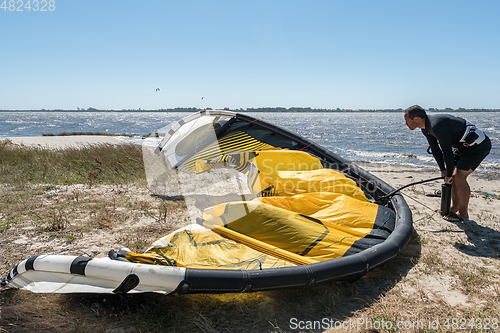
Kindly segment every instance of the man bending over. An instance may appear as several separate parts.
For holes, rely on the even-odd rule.
[[[453,222],[469,219],[468,210],[470,195],[470,189],[467,178],[479,165],[491,150],[491,141],[484,133],[473,125],[467,123],[465,119],[447,114],[428,114],[421,106],[415,105],[405,110],[404,116],[408,129],[413,130],[418,127],[427,139],[435,159],[447,184],[452,184],[452,201],[450,209],[450,214],[443,216],[444,219]]]

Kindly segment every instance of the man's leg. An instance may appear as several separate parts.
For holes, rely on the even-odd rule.
[[[480,144],[480,145],[468,148],[462,152],[453,174],[452,200],[451,211],[453,215],[457,214],[460,219],[469,219],[468,211],[468,207],[470,196],[470,188],[467,182],[467,178],[480,164],[489,153],[491,149],[491,143],[488,137]],[[451,217],[450,215],[450,220],[456,220],[458,216]]]
[[[469,219],[468,211],[468,207],[470,196],[471,191],[468,183],[466,178],[473,172],[472,168],[466,171],[465,170],[455,169],[453,177],[452,196],[452,200],[451,211],[456,214],[460,217],[465,220]]]

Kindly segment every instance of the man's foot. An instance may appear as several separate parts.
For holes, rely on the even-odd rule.
[[[456,222],[463,221],[464,219],[455,213],[450,213],[446,215],[442,218],[450,222]]]

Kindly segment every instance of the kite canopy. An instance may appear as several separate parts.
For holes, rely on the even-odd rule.
[[[184,200],[187,207],[187,225],[157,240],[141,255],[125,248],[110,254],[110,258],[89,259],[78,265],[114,266],[117,273],[114,281],[103,286],[96,282],[96,273],[86,282],[78,282],[78,292],[115,292],[133,292],[152,291],[168,293],[243,292],[305,286],[332,280],[354,280],[397,255],[410,239],[412,226],[411,212],[401,195],[397,194],[385,205],[376,204],[378,198],[393,190],[389,185],[333,153],[310,141],[276,126],[248,116],[227,111],[204,111],[189,116],[159,131],[163,136],[158,145],[143,145],[145,167],[150,191],[166,200]],[[44,285],[45,290],[71,292],[75,282],[59,278],[35,277],[37,271],[45,268],[27,269],[39,261],[35,258],[19,264],[8,277],[11,285],[37,291]],[[73,269],[75,257],[65,259],[64,274]],[[22,278],[20,271],[28,272],[29,278]],[[148,274],[144,267],[151,267],[155,273]],[[163,277],[152,282],[152,275]]]

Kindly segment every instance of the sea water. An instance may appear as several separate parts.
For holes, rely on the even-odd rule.
[[[433,156],[426,153],[428,145],[426,140],[419,129],[412,131],[406,127],[402,112],[375,112],[269,113],[248,113],[249,115],[277,125],[294,132],[317,143],[351,161],[362,161],[430,166],[436,166]],[[0,137],[37,136],[44,134],[57,134],[63,132],[97,132],[136,135],[141,136],[156,132],[161,128],[188,115],[183,112],[64,112],[47,111],[12,112],[0,112]],[[490,137],[494,148],[481,166],[480,170],[500,173],[500,124],[497,120],[500,115],[498,112],[452,112],[452,114],[466,119],[480,128]],[[119,137],[123,140],[139,141],[143,139],[137,138]]]

